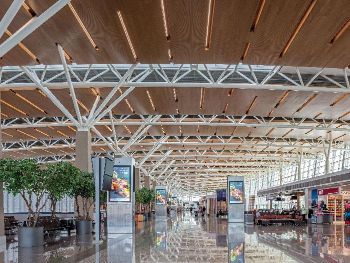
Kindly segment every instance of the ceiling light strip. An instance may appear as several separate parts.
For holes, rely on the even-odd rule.
[[[133,134],[132,133],[129,128],[125,125],[123,127],[126,129],[129,134]]]
[[[205,89],[203,88],[201,88],[200,99],[200,109],[202,110],[204,106],[205,93]]]
[[[206,37],[205,46],[205,50],[209,50],[211,42],[212,32],[213,21],[214,15],[215,4],[215,0],[209,0],[208,5],[207,25],[206,30]]]
[[[35,61],[40,64],[40,61],[36,55],[30,50],[21,42],[19,42],[18,45],[22,50],[26,53]],[[8,31],[7,29],[5,33],[10,37],[13,35],[9,30]]]
[[[313,0],[310,4],[296,28],[293,32],[291,36],[280,54],[280,58],[282,58],[288,50],[290,47],[292,43],[302,27],[308,17],[313,9],[317,2],[317,0]]]
[[[36,128],[34,128],[34,130],[45,136],[50,138],[51,136],[48,134]]]
[[[350,18],[340,29],[331,40],[330,43],[331,44],[332,44],[338,40],[349,27],[350,25]]]
[[[16,129],[16,131],[31,138],[35,140],[38,140],[38,138],[29,134],[18,129]]]
[[[32,102],[23,96],[16,92],[12,90],[11,90],[15,95],[30,105],[41,112],[45,114],[47,114],[47,112]]]
[[[7,102],[1,99],[0,98],[0,102],[11,108],[16,111],[26,116],[28,116],[28,114],[14,106]]]
[[[314,94],[308,99],[307,100],[307,101],[303,103],[303,105],[296,110],[296,113],[299,112],[305,107],[314,99],[316,98],[318,94]]]
[[[128,100],[129,99],[125,99],[125,101],[130,110],[134,115],[135,113],[135,112],[133,108]]]
[[[167,41],[170,41],[170,35],[168,29],[166,15],[165,9],[165,5],[164,0],[160,0],[161,4],[162,17],[163,21],[165,36]]]
[[[246,115],[248,115],[253,107],[254,107],[254,105],[256,102],[258,96],[255,96],[250,105],[247,111],[246,110]]]
[[[98,51],[99,49],[98,47],[92,38],[90,33],[88,31],[78,14],[71,3],[68,4],[68,5],[74,16],[78,22],[80,26],[83,30],[89,41],[94,48],[94,49]]]
[[[23,8],[33,17],[37,16],[36,12],[27,4],[24,2],[22,5]]]
[[[349,96],[349,94],[344,94],[342,95],[335,100],[334,102],[329,105],[330,106],[332,107],[339,103],[339,102]]]
[[[259,7],[258,7],[256,15],[253,23],[251,27],[250,32],[254,32],[255,31],[260,19],[263,9],[265,5],[266,0],[260,0],[259,3]]]
[[[156,108],[153,102],[150,92],[147,90],[146,90],[148,97],[150,103],[153,109],[153,111],[156,111]]]
[[[248,53],[251,43],[249,42],[248,42],[245,47],[244,50],[244,51],[241,57],[241,61],[245,61],[244,60],[246,57]]]
[[[120,11],[117,11],[118,17],[122,26],[124,33],[127,39],[127,41],[132,52],[133,58],[134,56],[135,61],[138,60],[133,44],[131,40],[125,24],[124,20]]]
[[[2,131],[1,132],[1,133],[13,138],[14,136],[6,132]]]

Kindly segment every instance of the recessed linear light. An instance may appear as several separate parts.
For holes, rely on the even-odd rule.
[[[94,48],[94,49],[98,51],[99,49],[98,47],[92,38],[90,33],[88,32],[87,28],[86,28],[78,14],[71,3],[68,4],[68,5],[74,16],[78,22],[80,26],[83,30],[89,41]]]
[[[57,133],[67,138],[69,138],[71,137],[66,134],[58,130],[56,130]]]
[[[76,132],[76,129],[71,126],[67,126],[68,128],[74,132]]]
[[[161,124],[161,128],[163,135],[166,135],[166,133],[162,125]]]
[[[246,45],[244,49],[243,53],[241,57],[241,61],[245,61],[244,60],[246,57],[248,53],[251,43],[249,42],[247,43],[246,44]]]
[[[167,41],[171,40],[170,39],[170,35],[168,29],[166,15],[164,0],[160,0],[161,4],[162,15],[164,28],[165,36]]]
[[[0,102],[11,108],[16,111],[23,115],[28,116],[28,114],[18,108],[7,102],[1,99],[0,98]]]
[[[251,27],[250,32],[254,32],[257,26],[261,16],[264,6],[266,1],[264,0],[260,0],[259,3],[259,7],[258,7],[256,15],[253,23]]]
[[[2,131],[1,133],[13,138],[14,136],[6,132]]]
[[[11,89],[9,90],[12,92],[18,97],[33,107],[41,112],[45,114],[47,114],[47,112],[32,102],[23,96]]]
[[[225,114],[227,112],[228,106],[230,104],[226,103],[223,110],[223,114]]]
[[[40,61],[36,55],[30,50],[21,42],[19,42],[18,45],[22,50],[26,53],[35,61],[39,64],[40,64]],[[8,30],[5,30],[7,31],[5,32],[10,38],[13,34]]]
[[[16,131],[31,138],[35,140],[38,140],[38,138],[29,134],[18,129],[16,129]]]
[[[105,125],[105,127],[110,131],[108,132],[112,132],[112,130],[109,126]]]
[[[156,108],[153,102],[150,92],[147,90],[146,90],[149,101],[153,109],[153,111],[156,111]]]
[[[280,58],[282,58],[288,50],[294,40],[296,36],[299,32],[303,25],[313,9],[317,1],[318,0],[313,0],[310,4],[296,28],[293,32],[291,36],[287,42],[285,46],[280,54]]]
[[[255,96],[250,105],[249,106],[249,107],[246,112],[246,115],[248,115],[253,107],[254,107],[255,104],[258,96]]]
[[[283,135],[282,134],[282,138],[283,138],[293,131],[295,129],[291,129]]]
[[[135,114],[135,111],[128,100],[129,99],[125,99],[125,101],[129,108],[132,113]]]
[[[3,117],[8,118],[8,115],[4,113],[1,113],[1,116],[5,116]]]
[[[350,18],[340,29],[331,40],[330,43],[331,44],[332,44],[338,40],[349,27],[350,25]]]
[[[170,48],[168,48],[168,54],[169,62],[172,63],[173,61],[173,56],[172,56]]]
[[[205,93],[205,89],[203,88],[201,88],[200,99],[200,109],[202,110],[204,106]]]
[[[80,106],[82,108],[88,113],[89,111],[87,107],[86,107],[84,103],[83,103],[79,100],[77,98],[77,102]]]
[[[38,132],[47,137],[50,137],[50,135],[36,128],[33,129]]]
[[[205,50],[209,50],[211,41],[212,34],[212,30],[214,14],[215,4],[215,0],[209,0],[208,3],[208,9],[207,22],[206,33]]]
[[[334,102],[329,105],[330,106],[332,107],[339,103],[339,102],[349,96],[349,94],[344,94],[342,95],[335,100]]]
[[[33,17],[37,16],[37,15],[33,9],[27,4],[24,2],[23,1],[22,7]]]
[[[173,88],[173,94],[175,103],[176,102],[178,102],[178,96],[177,98],[176,88]]]
[[[270,135],[275,129],[276,128],[272,128],[268,131],[269,132],[265,134],[266,137]]]
[[[316,119],[321,115],[323,114],[321,112],[317,114],[314,116],[314,119]]]
[[[316,98],[318,94],[314,94],[304,102],[301,107],[299,107],[296,111],[296,113],[300,112],[303,108],[307,106],[312,100]]]
[[[129,128],[125,125],[123,127],[126,129],[129,134],[133,134],[132,133]]]
[[[348,115],[350,114],[350,111],[349,111],[345,113],[339,117],[337,118],[339,119],[343,118]]]
[[[125,35],[127,39],[127,41],[132,52],[132,54],[136,62],[138,59],[138,57],[137,56],[133,45],[128,32],[123,18],[121,13],[118,9],[117,13]]]

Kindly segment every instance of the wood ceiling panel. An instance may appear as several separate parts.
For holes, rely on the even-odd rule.
[[[245,59],[244,58],[244,63],[262,65],[260,64],[277,65],[281,65],[279,56],[291,35],[311,1],[299,0],[287,1],[271,0],[266,2],[264,7],[258,24],[255,31],[251,37],[250,46]]]
[[[174,59],[173,59],[175,63],[203,63],[209,59],[210,55],[205,50],[205,41],[207,20],[208,2],[201,0],[191,0],[189,1],[185,0],[171,1],[167,0],[165,4],[167,12],[167,21],[171,40],[169,45]]]
[[[160,1],[148,0],[144,1],[124,0],[119,2],[119,10],[121,11],[131,39],[134,46],[137,57],[141,63],[169,63],[168,52],[168,48],[169,44],[167,42],[164,29]]]
[[[305,101],[314,93],[310,92],[300,92],[290,91],[284,101],[276,108],[275,108],[271,114],[271,117],[285,117],[292,116],[296,112],[298,108],[302,106]],[[309,117],[313,117],[315,116],[311,116]]]
[[[346,0],[340,0],[336,1],[332,0],[324,0],[322,1],[318,1],[295,38],[287,52],[280,62],[280,64],[287,65],[299,65],[308,66],[329,67],[340,66],[342,62],[342,67],[349,65],[350,54],[344,50],[343,52],[344,45],[338,45],[341,43],[336,43],[330,46],[330,42],[342,26],[347,22],[349,18],[350,2]],[[341,55],[337,57],[338,61],[334,59],[336,54]],[[348,47],[349,37],[346,41]],[[339,60],[343,55],[345,59]]]

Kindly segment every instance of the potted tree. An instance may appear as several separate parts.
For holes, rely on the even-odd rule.
[[[41,169],[37,163],[33,160],[27,159],[20,160],[8,159],[2,159],[0,162],[0,179],[4,184],[6,190],[14,195],[19,194],[23,199],[26,205],[28,212],[28,218],[24,225],[19,230],[18,237],[19,247],[30,247],[43,245],[43,227],[38,225],[38,221],[40,213],[45,205],[47,200],[45,193],[46,193],[47,179],[47,170]]]
[[[54,219],[56,216],[56,208],[57,202],[67,195],[71,193],[75,178],[79,175],[80,170],[68,162],[58,162],[60,163],[48,164],[47,167],[47,171],[48,175],[47,182],[47,186],[48,198],[50,201],[51,218]]]
[[[76,222],[76,226],[77,234],[82,235],[91,234],[92,230],[92,219],[90,213],[90,211],[94,203],[95,188],[93,175],[91,173],[87,172],[80,171],[76,177],[74,177],[72,186],[71,191],[69,195],[75,199],[76,211],[77,215]]]

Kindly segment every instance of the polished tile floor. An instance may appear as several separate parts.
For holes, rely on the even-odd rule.
[[[350,262],[350,227],[342,225],[314,225],[293,227],[289,226],[246,226],[239,224],[227,224],[226,219],[217,219],[213,217],[196,218],[188,213],[165,221],[154,221],[137,224],[135,235],[121,235],[112,239],[105,238],[97,244],[93,242],[92,237],[77,238],[76,236],[51,238],[47,240],[47,245],[39,249],[20,249],[15,241],[8,243],[6,250],[0,254],[0,262],[82,262],[87,263],[106,262],[110,263],[119,262],[123,263],[134,262],[249,262],[269,263],[278,262],[288,263],[293,262],[315,262],[319,263],[326,262],[334,262],[343,263]]]

